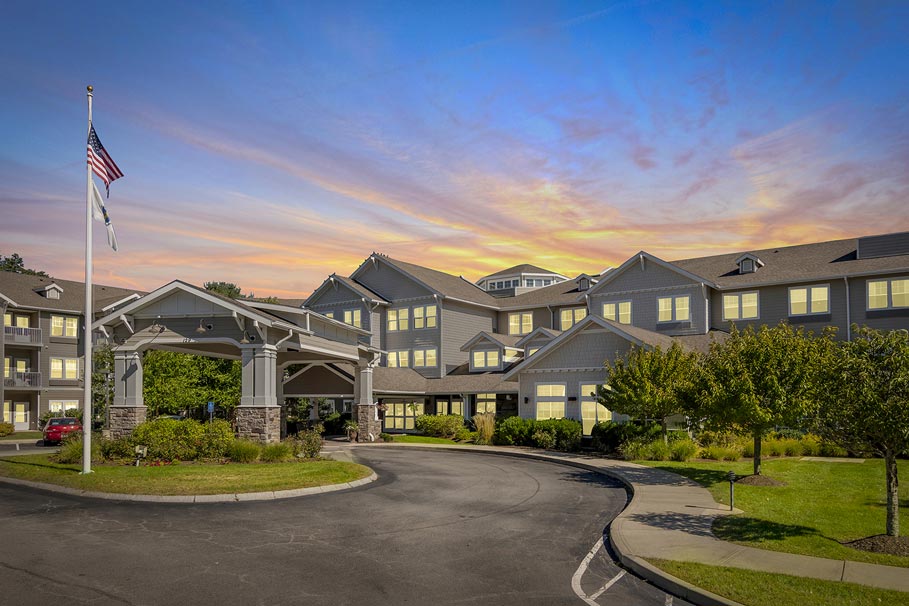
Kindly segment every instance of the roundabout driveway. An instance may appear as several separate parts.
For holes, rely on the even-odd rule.
[[[616,567],[602,546],[603,530],[626,503],[626,491],[619,483],[585,470],[539,461],[483,454],[376,447],[355,449],[354,457],[377,471],[380,480],[358,489],[279,501],[193,505],[99,501],[49,493],[0,483],[0,604],[44,604],[61,601],[72,604],[504,604],[673,604],[671,597]]]

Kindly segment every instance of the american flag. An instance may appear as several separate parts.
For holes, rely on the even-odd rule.
[[[108,196],[110,183],[115,180],[124,176],[122,172],[106,151],[99,139],[93,126],[91,126],[87,146],[87,160],[94,173],[104,181]]]

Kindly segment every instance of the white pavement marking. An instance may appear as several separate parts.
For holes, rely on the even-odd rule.
[[[665,606],[672,606],[673,604],[673,596],[666,594],[665,602]]]
[[[596,592],[593,595],[589,596],[584,592],[581,586],[581,581],[583,576],[587,571],[590,563],[596,554],[603,545],[603,539],[599,539],[594,545],[582,561],[572,578],[571,585],[573,590],[577,596],[590,606],[599,606],[595,600],[626,574],[626,570],[621,570],[614,578],[609,581]]]

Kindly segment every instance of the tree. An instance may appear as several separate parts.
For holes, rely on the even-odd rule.
[[[109,374],[114,372],[114,360],[113,353],[109,344],[101,344],[94,347],[92,353],[94,364],[94,368],[92,376],[93,419],[97,419],[105,417],[108,406],[113,401],[114,383],[109,378]]]
[[[7,257],[0,255],[0,271],[10,272],[28,275],[34,275],[44,277],[51,277],[45,272],[26,268],[24,264],[24,260],[18,253],[14,253]]]
[[[882,457],[885,465],[887,505],[886,534],[894,537],[899,536],[899,512],[897,456],[909,454],[909,333],[904,330],[883,332],[863,327],[853,327],[853,341],[840,343],[822,373],[824,388],[820,393],[816,430],[824,437],[853,452],[869,453]]]
[[[243,296],[241,289],[235,283],[220,281],[213,281],[211,282],[205,282],[203,287],[207,290],[223,296],[235,299],[242,298]]]
[[[173,414],[203,409],[209,401],[215,402],[219,407],[230,410],[239,405],[242,388],[242,373],[240,361],[219,359],[167,351],[147,351],[143,361],[143,372],[144,396],[147,406],[156,414]]]
[[[664,442],[668,441],[666,418],[673,415],[685,413],[685,393],[691,391],[692,382],[698,361],[697,355],[686,351],[677,343],[673,343],[670,348],[664,351],[659,347],[652,349],[632,348],[626,359],[619,359],[614,363],[606,362],[607,387],[598,389],[598,401],[611,411],[643,419],[660,419]]]
[[[752,436],[754,441],[754,475],[761,475],[761,439],[773,428],[779,426],[795,427],[803,424],[816,408],[817,371],[832,343],[829,333],[817,338],[785,323],[772,327],[763,326],[756,332],[751,326],[740,332],[733,327],[731,334],[724,342],[714,342],[702,365],[695,394],[705,426],[720,430],[730,430]]]

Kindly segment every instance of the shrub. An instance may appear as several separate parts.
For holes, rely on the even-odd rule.
[[[754,445],[753,440],[747,439],[741,442],[741,446],[743,457],[750,458],[754,458]]]
[[[65,464],[77,464],[82,463],[83,445],[82,432],[72,432],[65,437],[61,443],[60,449],[55,456],[57,462]],[[100,462],[102,459],[102,453],[100,444],[101,438],[100,434],[93,434],[91,446],[91,458],[93,462]]]
[[[819,448],[819,455],[827,457],[845,457],[849,456],[848,451],[836,445],[829,442],[821,442]]]
[[[493,437],[493,443],[500,445],[530,445],[531,439],[533,424],[533,420],[521,418],[517,416],[513,416],[504,419],[497,424]]]
[[[596,424],[593,428],[591,434],[593,447],[599,451],[608,454],[617,453],[625,442],[636,440],[642,443],[649,443],[661,435],[661,429],[659,424],[634,422],[618,423],[611,421],[606,421]]]
[[[553,449],[556,443],[555,435],[551,432],[545,429],[536,429],[531,437],[533,443],[536,446],[543,449]]]
[[[621,446],[619,451],[622,457],[628,460],[641,460],[664,461],[669,460],[671,456],[671,451],[669,446],[660,438],[655,440],[647,441],[639,438],[628,440]]]
[[[128,438],[112,439],[101,438],[99,441],[99,447],[103,460],[110,461],[135,458],[135,451]]]
[[[551,432],[555,438],[555,449],[566,452],[577,451],[580,447],[582,435],[582,426],[580,422],[570,419],[562,418],[564,419],[549,419],[536,421],[535,428]]]
[[[198,448],[198,457],[203,458],[221,458],[227,456],[231,445],[235,439],[230,423],[227,420],[217,419],[202,425],[202,430],[201,441]]]
[[[0,425],[0,437],[11,435],[14,431],[14,425],[11,423],[2,422]]]
[[[766,456],[777,457],[783,456],[785,453],[785,446],[782,440],[765,440],[762,445],[762,455]]]
[[[394,439],[392,435],[384,432],[383,432],[379,434],[379,438],[384,442],[392,442]],[[466,432],[466,427],[465,430]]]
[[[317,429],[303,431],[298,434],[297,439],[300,445],[300,453],[303,457],[311,459],[318,457],[323,444],[321,434]]]
[[[167,418],[163,418],[140,424],[133,431],[130,441],[133,445],[144,445],[148,448],[147,459],[168,461],[177,460],[195,460],[199,455],[199,449],[203,440],[203,429],[202,424],[194,420],[178,420]]]
[[[351,413],[333,413],[323,419],[324,433],[327,435],[342,435],[346,433],[344,427],[345,421],[351,421],[352,417]]]
[[[495,417],[494,413],[482,413],[473,416],[472,420],[476,429],[476,436],[474,440],[476,444],[488,444],[492,442],[495,430]]]
[[[476,433],[471,431],[466,427],[461,427],[455,435],[453,439],[460,442],[464,442],[474,440],[476,436]]]
[[[801,438],[802,454],[804,456],[817,456],[820,452],[821,443],[820,440],[817,436],[810,434],[806,434]]]
[[[582,426],[580,422],[570,419],[551,419],[541,420],[525,419],[518,417],[507,417],[496,426],[492,441],[496,444],[541,447],[539,448],[553,448],[563,451],[575,451],[580,448],[582,433]],[[541,444],[534,436],[539,431],[553,435],[554,443],[550,446]],[[544,437],[544,442],[549,442]]]
[[[229,458],[236,463],[251,463],[256,461],[259,457],[262,449],[258,443],[247,440],[242,440],[238,439],[233,442],[229,449]]]
[[[690,439],[683,439],[672,442],[669,447],[670,449],[670,459],[674,461],[685,462],[694,457],[698,450],[696,443]]]
[[[736,461],[740,458],[742,454],[740,450],[732,447],[711,446],[702,449],[700,454],[701,458],[720,461]]]
[[[428,436],[450,439],[454,438],[459,430],[464,428],[464,418],[460,415],[421,415],[416,418],[415,422],[415,426],[417,430]]]
[[[782,440],[784,449],[784,455],[788,457],[797,457],[803,455],[803,448],[800,440],[796,439],[789,438]]]
[[[729,432],[718,432],[706,430],[702,430],[697,433],[696,440],[699,445],[704,448],[714,446],[729,448],[734,447],[742,442],[740,438]]]
[[[294,455],[291,446],[285,442],[270,443],[262,447],[260,457],[262,461],[271,463],[284,462],[292,459]]]

